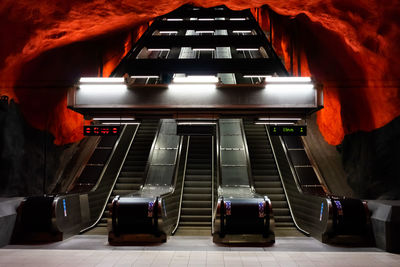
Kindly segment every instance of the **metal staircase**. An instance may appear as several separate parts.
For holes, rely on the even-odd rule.
[[[190,136],[189,149],[186,168],[182,205],[178,234],[192,234],[196,235],[201,233],[211,235],[212,211],[212,136]]]
[[[257,125],[250,121],[246,121],[244,125],[250,158],[254,185],[257,193],[265,195],[269,197],[271,201],[275,220],[275,228],[290,228],[295,229],[295,226],[293,222],[277,168],[267,133],[265,125]]]
[[[122,196],[137,191],[143,183],[144,175],[145,170],[150,150],[157,131],[159,120],[145,120],[140,125],[134,140],[126,158],[109,200],[107,207],[104,212],[101,219],[97,225],[99,227],[107,227],[107,219],[109,216],[109,211],[112,200],[117,195]]]

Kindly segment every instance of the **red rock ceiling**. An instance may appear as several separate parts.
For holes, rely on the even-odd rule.
[[[104,75],[109,74],[136,38],[145,30],[145,25],[155,17],[169,12],[188,2],[160,0],[153,3],[147,0],[103,1],[99,0],[67,1],[2,0],[0,4],[0,84],[1,94],[7,94],[21,104],[22,111],[29,122],[38,129],[47,129],[56,136],[55,144],[63,144],[76,141],[82,138],[83,117],[66,108],[66,88],[81,75],[98,75],[99,64],[104,66]],[[191,1],[196,5],[208,7],[224,4],[235,10],[260,7],[266,5],[277,14],[273,16],[274,47],[289,65],[290,39],[300,53],[301,75],[311,74],[324,85],[325,108],[318,113],[318,125],[327,142],[338,145],[346,134],[361,130],[368,131],[381,127],[400,115],[400,69],[399,65],[400,51],[400,3],[396,0],[389,1],[369,0],[307,0],[252,0],[248,1],[232,0],[228,1]],[[259,13],[259,22],[264,27],[268,27],[267,7],[252,12]]]

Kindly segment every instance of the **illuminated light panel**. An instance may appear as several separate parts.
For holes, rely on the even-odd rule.
[[[215,51],[215,48],[194,48],[191,50],[196,51]]]
[[[193,84],[191,83],[200,84],[210,84],[214,83],[214,84],[218,82],[218,77],[212,76],[189,76],[185,77],[174,77],[173,82],[173,83],[180,84]]]
[[[256,122],[255,123],[255,124],[268,125],[294,125],[294,122],[262,122],[258,121]]]
[[[214,84],[169,84],[168,88],[171,90],[179,92],[197,93],[201,93],[212,92],[216,90],[216,85]]]
[[[247,19],[245,18],[230,18],[230,20],[235,21],[244,21]]]
[[[123,118],[115,117],[94,117],[93,120],[104,121],[108,121],[113,120],[111,121],[124,120],[135,120],[135,118],[129,117],[121,117]]]
[[[312,81],[311,78],[312,77],[280,77],[266,76],[266,82],[275,83],[308,83]]]
[[[167,21],[183,21],[183,19],[181,18],[168,18]]]
[[[82,83],[122,83],[124,82],[124,78],[122,77],[81,77],[79,82]]]
[[[83,92],[91,94],[121,94],[127,91],[127,86],[124,84],[81,84],[79,87]]]
[[[252,31],[250,30],[234,30],[233,33],[252,33]]]
[[[258,48],[236,48],[237,51],[257,51],[260,49]]]
[[[209,31],[203,30],[205,31],[196,31],[196,33],[201,33],[199,34],[204,33],[214,33],[214,31]]]
[[[141,123],[138,122],[106,122],[101,124],[106,125],[118,125],[122,124],[131,125],[137,125]]]
[[[134,79],[139,78],[159,78],[159,76],[155,75],[138,75],[136,76],[131,76],[131,78],[136,78]]]
[[[302,120],[302,118],[258,118],[258,120],[273,121],[280,121],[278,120],[287,121],[294,120],[299,121],[297,120]]]
[[[216,125],[216,122],[179,122],[176,124],[181,125]]]
[[[214,18],[200,18],[197,20],[202,21],[214,21]]]
[[[244,75],[243,78],[263,78],[272,77],[271,75]]]
[[[194,21],[199,19],[198,18],[190,18],[190,21]]]
[[[159,31],[160,34],[176,34],[179,32],[177,31]]]
[[[159,52],[166,51],[170,51],[170,49],[168,48],[151,48],[149,49],[148,50],[148,51],[153,52]]]

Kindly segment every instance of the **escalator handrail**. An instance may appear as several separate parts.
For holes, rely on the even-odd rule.
[[[173,229],[171,233],[173,235],[174,235],[178,228],[180,220],[182,204],[183,196],[184,186],[186,175],[187,165],[189,148],[190,146],[190,137],[189,135],[186,148],[186,152],[184,165],[184,169],[182,181],[180,198],[179,203],[178,215],[176,224]],[[175,186],[176,184],[176,183],[177,179],[175,182]],[[175,187],[174,185],[174,189],[175,191]],[[178,163],[179,165],[179,162]]]
[[[127,125],[125,125],[122,130],[120,135],[115,143],[113,148],[104,166],[99,178],[96,183],[90,191],[91,192],[92,192],[96,191],[103,178],[105,172],[115,152],[115,151],[119,144],[120,140],[122,136],[125,132],[127,127]],[[134,134],[135,136],[137,129],[140,126],[137,126],[137,127]]]
[[[112,185],[109,190],[107,197],[99,215],[95,222],[88,227],[85,228],[80,231],[81,233],[86,231],[92,228],[97,225],[97,224],[101,219],[104,212],[107,206],[114,187],[117,181],[124,164],[125,161],[135,138],[138,130],[140,126],[140,124],[138,124],[132,137],[128,147],[123,158],[114,178],[113,184]],[[129,125],[126,125],[121,133],[119,138],[116,143],[107,163],[104,168],[105,169],[107,168],[110,161],[113,156],[115,151],[119,144],[119,142],[125,131],[128,126]],[[97,186],[96,189],[97,191]]]
[[[250,187],[252,192],[255,193],[254,182],[252,176],[252,172],[250,158],[248,148],[248,146],[245,134],[243,122],[243,119],[240,119],[240,124],[242,136],[242,138],[244,146],[244,150],[246,159],[248,176],[249,184]]]
[[[146,183],[149,169],[151,164],[151,160],[154,153],[156,143],[160,133],[162,125],[162,120],[159,120],[157,130],[151,146],[151,148],[148,157],[145,169],[143,176],[144,178],[141,186],[139,187],[142,189]]]
[[[215,163],[214,153],[215,149],[214,145],[215,136],[212,136],[212,156],[211,175],[211,183],[212,187],[211,198],[211,206],[212,204],[211,211],[211,232],[213,235],[214,231],[214,227],[213,218],[215,204],[214,203],[214,192],[215,188],[214,184],[215,178],[214,161]]]
[[[308,236],[310,235],[310,233],[300,227],[293,213],[292,207],[288,197],[286,187],[284,181],[283,181],[281,172],[280,167],[277,160],[274,148],[272,144],[270,136],[267,125],[265,125],[265,129],[267,134],[268,141],[269,141],[272,152],[277,168],[285,196],[289,209],[291,215],[294,223],[297,229],[302,232]],[[288,161],[290,161],[289,160],[286,149],[284,147],[285,154]],[[292,174],[293,174],[293,167],[291,163],[289,162]],[[296,180],[296,185],[298,188],[298,184]],[[279,137],[281,141],[281,137]]]

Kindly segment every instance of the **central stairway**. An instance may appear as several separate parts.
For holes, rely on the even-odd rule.
[[[211,235],[212,213],[212,136],[191,136],[189,142],[189,147],[183,193],[181,215],[177,235]]]
[[[255,188],[257,193],[268,196],[272,203],[273,213],[275,221],[275,228],[278,232],[278,235],[286,235],[283,231],[291,232],[296,229],[291,216],[289,208],[276,164],[266,130],[265,125],[259,125],[255,124],[251,121],[245,121],[244,125],[250,158],[253,179]]]

